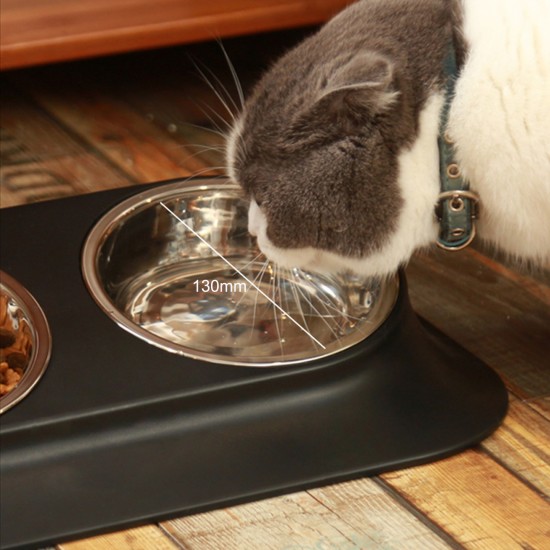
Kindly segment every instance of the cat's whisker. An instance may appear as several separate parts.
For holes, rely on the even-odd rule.
[[[270,295],[269,294],[271,287],[272,289],[274,278],[273,271],[273,267],[272,263],[268,260],[268,263],[266,268],[266,272],[267,272],[269,277],[269,281],[267,283],[267,290],[266,294]],[[268,300],[265,304],[265,311],[267,314],[272,306],[273,308],[273,303]]]
[[[239,267],[239,270],[243,273],[247,268],[258,260],[262,255],[260,252],[259,254],[255,256],[252,260],[245,265],[241,267]],[[235,304],[235,308],[238,308],[241,303],[243,300],[247,295],[249,291],[247,286],[247,291],[243,293],[241,297],[237,303]],[[252,283],[257,286],[257,282],[260,275],[259,274],[253,279]],[[258,294],[258,291],[255,292]]]
[[[239,110],[239,106],[232,93],[228,89],[225,84],[209,67],[205,67],[213,80],[209,80],[216,95],[220,100],[232,118],[234,120]]]
[[[288,269],[280,266],[279,271],[280,275],[279,280],[279,285],[281,300],[281,305],[284,311],[290,315],[292,312],[291,304],[288,298],[286,289],[288,278]],[[284,290],[281,284],[281,280],[285,280],[285,287]]]
[[[223,53],[228,65],[233,78],[236,89],[240,100],[241,108],[244,108],[244,96],[243,89],[241,83],[234,66],[221,40],[219,40],[218,43]]]
[[[206,146],[201,149],[196,151],[203,154],[206,153],[215,153],[221,155],[225,154],[225,148],[220,146]]]
[[[204,71],[200,68],[196,62],[194,62],[195,68],[201,76],[203,80],[215,95],[227,112],[231,118],[234,123],[236,116],[230,107],[226,100],[220,92],[207,76]],[[220,83],[219,79],[208,69],[207,69],[212,75],[218,83]],[[230,101],[234,104],[234,108],[237,109],[236,105],[229,95]],[[228,92],[224,89],[225,93],[228,94]]]
[[[340,308],[336,307],[332,301],[330,294],[319,284],[316,281],[308,279],[308,283],[317,291],[317,293],[323,297],[323,300],[320,300],[328,314],[331,315],[335,314],[340,317],[356,322],[365,320],[363,318],[354,316],[344,311]]]
[[[340,342],[340,334],[334,330],[333,326],[327,321],[326,316],[321,313],[315,306],[312,301],[303,291],[300,284],[297,284],[296,288],[306,302],[310,307],[312,311],[316,314],[327,327],[335,338]],[[300,279],[303,281],[311,282],[306,279]],[[334,316],[330,314],[329,318],[334,318]]]
[[[284,341],[282,337],[282,334],[278,319],[278,311],[274,304],[278,303],[276,300],[276,290],[278,289],[279,281],[279,269],[276,265],[274,271],[274,276],[272,290],[273,290],[272,297],[273,305],[272,303],[273,311],[273,316],[282,357],[284,357]]]
[[[229,102],[225,101],[226,108],[229,107],[234,107],[229,111],[234,121],[236,117],[236,113],[239,111],[239,107],[235,101],[231,93],[230,93],[225,85],[215,73],[209,68],[205,67],[206,69],[215,80],[218,85],[221,89],[221,93],[220,91],[218,97],[223,102],[222,96],[223,97],[226,97]],[[213,91],[217,92],[217,88]],[[221,95],[223,91],[223,96]]]
[[[207,173],[210,172],[218,170],[224,170],[227,168],[223,166],[219,167],[215,167],[209,166],[194,172],[180,181],[180,184],[185,184],[190,181],[196,177]]]
[[[225,152],[222,149],[214,147],[203,146],[201,149],[187,156],[184,160],[187,162],[208,152],[212,152],[221,153]],[[195,148],[200,146],[188,145],[187,144],[184,146]]]
[[[307,315],[314,317],[314,316],[319,317],[319,315],[313,306],[313,303],[304,295],[302,291],[301,284],[296,280],[297,278],[293,269],[292,272],[292,282],[294,287],[294,291],[297,297],[296,298],[303,319],[307,326],[306,316],[303,309],[303,303],[305,298],[305,303],[309,306],[309,310]],[[316,350],[317,348],[316,342],[312,341],[313,346]],[[311,331],[308,325],[308,331],[312,332]]]
[[[231,122],[227,121],[224,117],[213,108],[209,105],[203,102],[197,102],[197,105],[213,127],[216,130],[223,136],[226,136],[228,131],[232,128]],[[224,125],[225,129],[220,125],[212,115],[213,115]]]
[[[271,266],[270,282],[271,300],[267,304],[269,310],[269,306],[271,306],[273,322],[277,333],[277,337],[279,341],[279,347],[281,347],[281,338],[281,334],[279,331],[279,324],[277,320],[277,309],[275,306],[276,303],[275,298],[275,284],[276,276],[275,274],[276,266]],[[282,347],[281,349],[281,353],[283,352]]]
[[[324,319],[331,319],[334,326],[339,327],[339,319],[346,318],[345,314],[339,309],[333,307],[329,310],[329,306],[320,296],[317,301],[320,310]]]
[[[220,145],[212,144],[190,143],[186,143],[185,146],[186,147],[193,149],[199,149],[202,151],[212,151],[225,152],[226,148],[225,145],[219,144]]]
[[[211,133],[216,135],[224,139],[224,141],[227,137],[225,133],[215,129],[203,125],[191,123],[189,122],[185,122],[185,126],[187,126],[195,128],[199,130]]]
[[[270,265],[270,261],[266,258],[259,274],[256,278],[255,281],[259,281],[258,287],[260,285],[262,281],[264,276]]]
[[[260,294],[258,289],[260,285],[266,270],[270,262],[266,259],[263,265],[254,281],[253,281],[255,286],[256,292],[253,309],[253,314],[251,326],[251,330],[250,334],[253,335],[255,327],[257,306],[258,298]],[[260,283],[256,284],[257,280]]]
[[[288,279],[295,303],[303,324],[306,330],[310,333],[312,333],[308,325],[303,309],[301,300],[298,294],[296,287],[296,283],[294,280],[293,270],[288,268]],[[316,347],[316,343],[312,340],[314,347]]]
[[[228,88],[221,78],[216,75],[210,68],[205,66],[206,69],[217,83],[220,89],[220,95],[222,92],[225,99],[226,97],[226,103],[232,107],[231,114],[234,120],[244,104],[244,95],[240,83],[233,65],[224,47],[220,43],[222,51],[227,62],[234,82],[238,98],[237,102],[235,98],[234,94],[230,92]]]
[[[224,176],[227,172],[227,167],[223,165],[219,166],[208,166],[202,169],[195,171],[189,176],[184,180],[182,180],[182,183],[186,183],[189,180],[204,174],[213,173],[220,173]]]
[[[357,317],[350,314],[335,306],[332,301],[329,293],[320,285],[314,280],[304,277],[301,278],[307,280],[308,284],[312,285],[318,292],[321,295],[326,299],[322,301],[328,313],[331,309],[339,316],[355,322],[371,322],[362,317]],[[300,269],[296,270],[303,276],[304,272]]]
[[[242,271],[243,271],[253,264],[263,255],[262,252],[259,252],[255,257],[239,269]],[[243,231],[243,235],[245,233],[247,233]],[[255,280],[252,282],[255,282],[256,278]]]
[[[336,313],[341,317],[345,318],[345,319],[355,323],[358,322],[364,322],[369,323],[372,321],[367,320],[363,317],[358,317],[353,315],[338,308],[329,302],[324,302],[325,306],[329,312],[332,311]]]

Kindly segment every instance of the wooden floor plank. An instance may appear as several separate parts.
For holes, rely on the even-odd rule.
[[[542,416],[550,421],[550,396],[548,396],[543,398],[534,400],[528,402],[529,406],[536,411]]]
[[[349,525],[348,532],[353,534],[353,538],[360,548],[383,548],[408,549],[415,550],[421,548],[426,550],[430,549],[449,548],[448,544],[436,533],[403,507],[376,483],[371,479],[360,479],[355,481],[348,482],[308,491],[311,495]],[[341,548],[336,544],[333,548]]]
[[[167,522],[162,526],[186,547],[191,550],[242,550],[247,549],[278,550],[331,548],[346,549],[377,548],[415,548],[438,549],[449,548],[444,542],[420,522],[403,509],[372,480],[367,479],[313,491],[298,493]]]
[[[171,134],[159,130],[148,118],[137,113],[125,104],[107,96],[97,95],[90,91],[85,94],[73,93],[56,94],[46,90],[34,90],[34,99],[73,131],[91,144],[107,158],[139,182],[151,182],[180,177],[184,177],[205,172],[206,164],[184,143],[178,142]]]
[[[212,93],[205,90],[204,85],[196,88],[199,99],[193,99],[193,89],[150,89],[145,93],[139,93],[134,89],[120,91],[120,98],[137,112],[144,116],[161,131],[166,131],[171,134],[174,140],[183,144],[205,166],[226,166],[225,151],[227,127],[222,121],[223,114],[215,114],[205,107],[201,107],[202,101],[206,104],[219,103]],[[217,112],[221,110],[218,104]]]
[[[18,94],[6,84],[2,91],[3,110],[2,117],[0,183],[1,195],[1,206],[4,207],[128,185],[134,182],[132,178],[103,158],[69,133],[55,120],[33,103]]]
[[[109,166],[97,160],[92,154],[83,154],[64,157],[59,157],[26,165],[8,166],[2,168],[2,207],[12,206],[24,203],[28,203],[109,189],[131,185],[133,182],[117,172],[113,172]]]
[[[305,492],[293,494],[180,519],[163,524],[164,528],[168,531],[189,550],[242,550],[246,548],[259,548],[267,550],[278,550],[296,548],[314,548],[320,541],[349,542],[351,537],[347,535],[347,525]]]
[[[147,63],[140,63],[134,56],[106,60],[104,65],[93,62],[71,64],[9,74],[10,82],[32,96],[37,103],[83,141],[139,182],[150,182],[187,176],[201,172],[212,165],[212,160],[197,154],[197,146],[220,146],[220,137],[210,132],[197,132],[193,125],[209,125],[207,118],[197,103],[202,100],[210,109],[221,110],[219,101],[205,83],[190,75],[190,62],[187,58],[180,72],[151,60]],[[157,111],[152,111],[149,104],[159,105],[154,96],[159,93],[168,115],[162,120]],[[132,100],[142,108],[134,108]]]
[[[506,469],[496,464],[490,457],[479,451],[472,450],[433,464],[386,474],[381,477],[416,507],[457,541],[469,549],[497,549],[546,548],[550,535],[550,504]]]
[[[523,290],[529,292],[536,298],[550,307],[550,273],[542,267],[538,268],[533,268],[531,272],[527,271],[523,272],[515,270],[510,266],[504,265],[494,258],[483,253],[472,247],[468,250],[468,254],[478,262],[520,286]]]
[[[73,542],[61,544],[56,547],[56,550],[177,550],[181,550],[180,546],[176,544],[168,537],[164,531],[157,526],[151,525],[147,525],[142,527],[94,537]]]
[[[497,370],[522,398],[535,398],[550,395],[550,373],[548,367],[548,343],[550,339],[550,307],[519,283],[479,262],[476,251],[464,250],[456,253],[440,251],[415,256],[407,270],[411,300],[416,311],[450,337]]]
[[[483,442],[482,447],[492,453],[500,462],[543,494],[550,499],[550,422],[526,404],[516,400],[510,403],[510,410],[502,426],[491,436]]]
[[[27,100],[4,79],[1,79],[2,93],[1,143],[2,165],[26,164],[58,156],[65,156],[82,153],[82,147],[68,136],[58,124],[42,110],[38,108]]]

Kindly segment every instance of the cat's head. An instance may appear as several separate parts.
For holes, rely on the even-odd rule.
[[[228,144],[229,176],[241,185],[250,198],[249,228],[266,256],[280,265],[332,272],[348,269],[367,275],[380,275],[395,271],[411,254],[416,247],[424,245],[433,237],[433,184],[437,195],[437,150],[434,138],[440,104],[434,105],[426,126],[417,108],[418,102],[396,59],[375,50],[357,45],[322,41],[318,34],[285,55],[262,78],[233,129]],[[431,189],[426,198],[425,184]],[[423,132],[430,135],[422,141]],[[432,181],[421,182],[421,177]]]

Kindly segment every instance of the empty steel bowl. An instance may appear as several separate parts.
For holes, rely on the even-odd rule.
[[[255,366],[270,366],[308,361],[336,353],[357,343],[373,333],[388,316],[395,302],[398,291],[397,278],[381,282],[351,276],[322,276],[295,269],[282,269],[272,265],[260,254],[247,230],[248,203],[239,188],[223,179],[213,179],[191,184],[177,183],[160,186],[138,194],[114,207],[92,229],[85,242],[82,260],[83,276],[91,294],[102,309],[118,324],[135,335],[163,349],[216,363]]]
[[[51,336],[46,318],[42,310],[36,301],[24,287],[6,273],[0,271],[0,414],[12,407],[26,396],[34,387],[47,367],[51,352]]]

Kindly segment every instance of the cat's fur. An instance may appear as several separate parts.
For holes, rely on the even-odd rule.
[[[229,175],[251,195],[249,226],[264,253],[279,264],[321,271],[351,270],[368,276],[391,273],[408,260],[415,249],[434,243],[439,228],[433,213],[439,190],[437,135],[443,98],[443,62],[453,35],[464,48],[464,63],[459,75],[450,118],[450,129],[462,171],[481,198],[481,216],[478,225],[480,235],[512,256],[542,262],[550,261],[550,32],[550,0],[402,0],[364,0],[350,6],[311,37],[281,58],[261,79],[233,129],[228,144]]]

